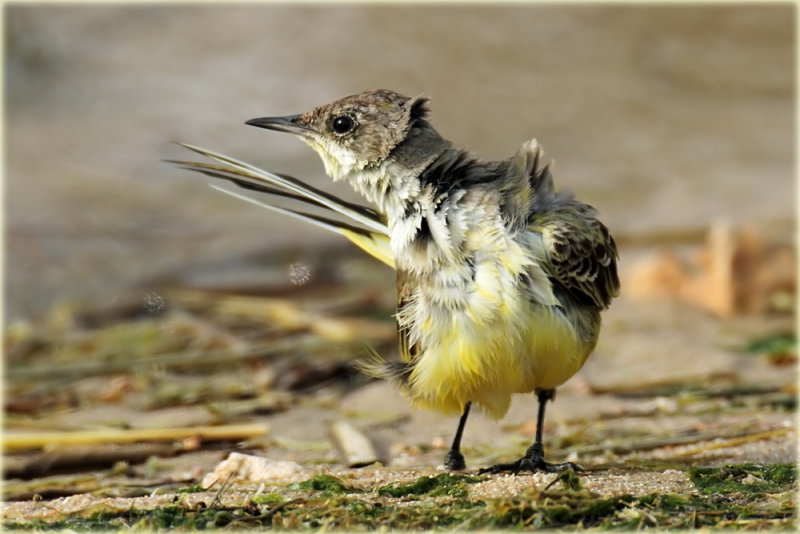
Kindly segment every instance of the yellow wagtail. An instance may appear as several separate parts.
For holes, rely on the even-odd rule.
[[[335,181],[346,180],[377,209],[346,202],[289,176],[272,173],[222,155],[188,145],[183,145],[224,165],[177,161],[186,168],[231,181],[245,188],[302,201],[344,215],[348,222],[276,206],[219,188],[226,193],[337,232],[397,271],[397,319],[400,341],[400,362],[371,361],[365,365],[372,374],[394,380],[414,405],[461,415],[454,441],[444,461],[451,471],[466,468],[459,444],[471,405],[476,404],[498,420],[507,412],[512,394],[535,391],[539,404],[535,441],[519,461],[491,466],[484,472],[560,471],[575,464],[555,464],[544,461],[542,434],[546,404],[557,388],[580,369],[595,346],[601,323],[600,313],[618,293],[616,244],[605,226],[595,218],[595,210],[567,193],[554,191],[551,172],[535,139],[524,143],[513,157],[485,163],[442,138],[428,121],[427,98],[409,98],[389,90],[376,90],[350,96],[300,115],[252,119],[246,124],[293,134],[312,147],[322,158],[327,174]]]

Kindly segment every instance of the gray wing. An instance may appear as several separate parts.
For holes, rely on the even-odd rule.
[[[573,199],[562,197],[544,212],[534,213],[529,222],[529,228],[541,234],[547,258],[543,268],[555,285],[559,286],[578,301],[585,305],[605,310],[619,293],[619,282],[617,270],[617,248],[613,238],[606,227],[594,217],[594,209]]]

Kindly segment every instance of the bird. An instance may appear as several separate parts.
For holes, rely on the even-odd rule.
[[[430,123],[430,99],[424,96],[408,97],[391,90],[377,89],[351,95],[301,114],[255,118],[245,124],[294,135],[318,153],[331,180],[348,182],[370,205],[350,203],[287,174],[275,173],[193,145],[182,145],[212,159],[214,163],[170,160],[184,168],[229,181],[245,189],[270,195],[266,202],[212,184],[222,192],[340,234],[396,271],[399,361],[386,361],[376,354],[359,363],[368,374],[393,381],[414,406],[460,417],[443,466],[455,472],[467,468],[460,442],[473,405],[498,420],[506,414],[513,394],[533,392],[538,402],[535,440],[519,460],[484,467],[479,473],[557,472],[582,469],[572,462],[552,463],[545,460],[543,435],[546,407],[559,387],[580,369],[597,344],[602,313],[619,293],[617,244],[594,208],[576,199],[573,192],[554,190],[552,168],[536,138],[525,142],[507,159],[486,162],[442,137]],[[327,210],[325,215],[283,207],[273,201],[275,195]]]

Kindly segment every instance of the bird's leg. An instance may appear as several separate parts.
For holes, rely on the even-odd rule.
[[[460,450],[461,440],[467,418],[469,414],[471,406],[471,402],[467,402],[465,405],[464,410],[460,418],[456,433],[450,449],[446,455],[444,461],[445,468],[451,471],[460,471],[466,468],[465,460]]]
[[[481,470],[480,473],[494,473],[509,472],[518,473],[522,471],[534,472],[538,471],[555,473],[570,469],[577,471],[581,471],[580,467],[571,462],[557,464],[544,462],[543,431],[546,403],[553,398],[555,393],[555,389],[535,390],[539,404],[535,441],[527,450],[524,456],[515,462],[504,464],[497,464]]]

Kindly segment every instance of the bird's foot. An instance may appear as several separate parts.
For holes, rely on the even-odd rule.
[[[532,473],[536,472],[557,473],[570,469],[576,472],[583,471],[578,465],[572,462],[567,462],[558,464],[546,462],[542,459],[534,460],[524,457],[514,462],[503,464],[497,464],[480,470],[478,474],[488,474],[511,473],[518,474],[521,472],[528,472]]]
[[[452,471],[461,471],[465,469],[466,465],[464,457],[462,453],[457,450],[451,449],[445,457],[444,461],[444,465],[447,470]]]
[[[536,472],[557,473],[570,469],[576,472],[583,471],[578,465],[572,462],[558,463],[550,463],[545,461],[543,457],[543,449],[539,446],[533,445],[526,452],[525,456],[515,462],[503,464],[497,464],[480,470],[478,474],[486,474],[511,473],[518,474],[521,472],[528,472],[532,473]]]

